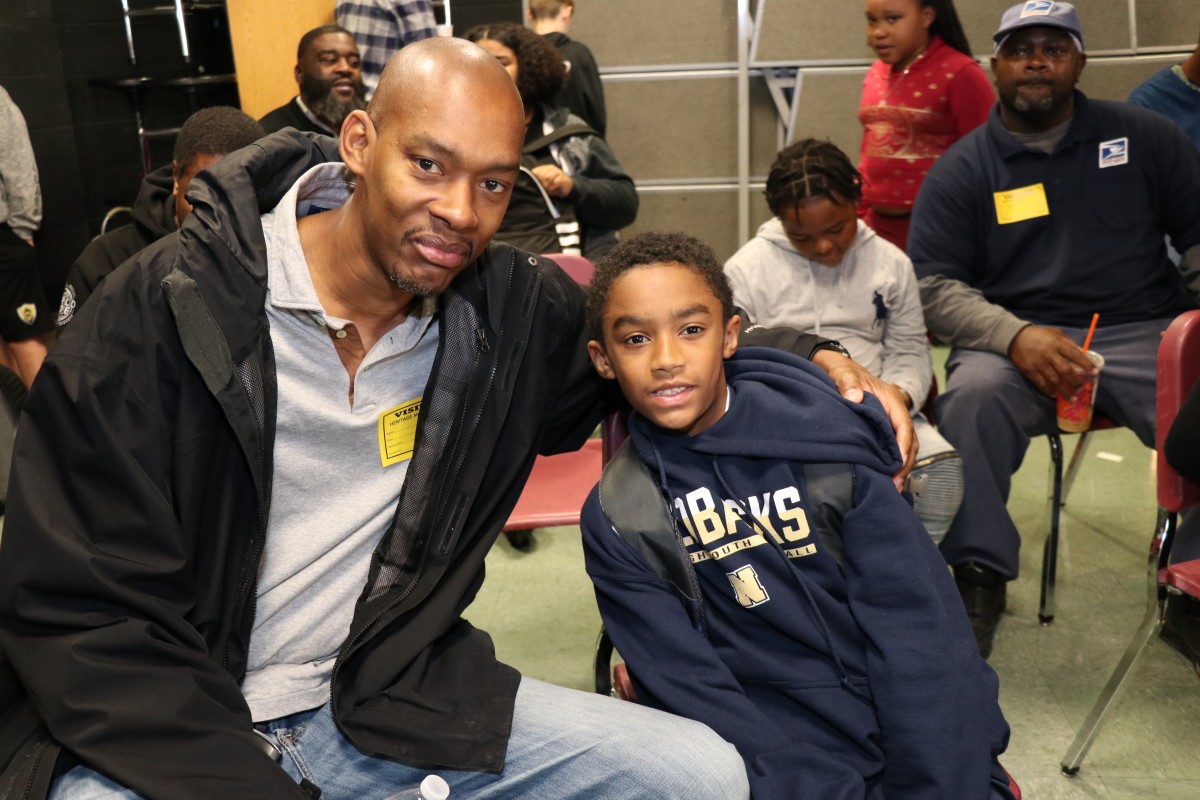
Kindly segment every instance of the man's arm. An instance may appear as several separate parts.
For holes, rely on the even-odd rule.
[[[20,111],[5,91],[0,87],[0,184],[8,209],[7,225],[19,236],[32,244],[34,232],[39,228],[42,215],[41,195],[36,164],[25,121]]]
[[[1200,302],[1200,244],[1196,244],[1182,254],[1179,266],[1182,281],[1185,288],[1194,299]]]
[[[937,338],[954,346],[1005,354],[1014,337],[1027,323],[1000,306],[989,302],[980,291],[969,286],[963,281],[936,274],[919,279],[919,289],[927,327]]]
[[[82,761],[148,800],[228,798],[305,797],[292,779],[263,752],[238,685],[192,620],[199,616],[217,624],[216,610],[197,608],[200,553],[216,556],[196,535],[203,525],[183,526],[177,518],[179,504],[190,505],[170,489],[189,452],[204,462],[204,437],[184,435],[169,421],[170,381],[148,392],[148,364],[126,360],[97,375],[95,354],[54,353],[43,367],[19,426],[4,534],[0,547],[0,646],[53,737]],[[235,509],[210,508],[214,525]],[[126,318],[120,322],[141,333],[143,320]]]
[[[892,478],[896,488],[901,491],[905,481],[914,464],[918,446],[907,404],[898,389],[836,350],[824,348],[833,341],[789,328],[767,328],[746,322],[739,339],[739,346],[760,346],[777,348],[804,357],[826,372],[835,383],[842,396],[853,402],[862,402],[865,393],[871,393],[879,399],[895,432],[899,449],[904,456],[904,465]]]

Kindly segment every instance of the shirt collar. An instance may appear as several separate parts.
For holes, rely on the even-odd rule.
[[[310,214],[341,207],[349,200],[351,192],[344,178],[344,165],[338,161],[316,165],[308,170],[291,188],[269,214],[271,221],[263,226],[273,241],[273,250],[278,253],[303,253],[299,238],[297,220]],[[269,257],[268,262],[268,303],[276,308],[307,312],[337,331],[350,321],[327,315],[317,295],[306,258]],[[437,310],[437,298],[424,298],[408,319],[419,320],[420,333],[426,328]]]
[[[329,135],[337,136],[337,132],[328,126],[327,123],[310,110],[303,100],[302,96],[298,95],[294,99],[300,110],[309,120],[320,128]]]
[[[1055,149],[1056,153],[1074,144],[1098,138],[1101,134],[1096,119],[1096,114],[1088,99],[1083,93],[1074,89],[1074,109],[1070,129]],[[998,102],[992,109],[987,124],[988,135],[1004,160],[1008,160],[1018,155],[1038,152],[1027,148],[1005,127],[1000,114],[1000,106]]]

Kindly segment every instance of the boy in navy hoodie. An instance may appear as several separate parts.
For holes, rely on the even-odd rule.
[[[736,349],[740,324],[725,275],[710,248],[683,234],[650,234],[623,242],[600,263],[589,290],[590,355],[599,374],[617,382],[633,407],[629,439],[585,504],[582,523],[586,561],[606,627],[629,666],[641,702],[703,722],[736,746],[744,758],[754,799],[987,800],[1013,797],[999,761],[1009,730],[997,703],[997,677],[979,656],[959,595],[940,555],[889,477],[901,461],[889,424],[873,397],[861,404],[846,402],[822,373],[787,353],[761,348]]]

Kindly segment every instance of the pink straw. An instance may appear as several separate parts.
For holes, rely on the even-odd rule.
[[[1088,351],[1091,342],[1096,328],[1099,316],[1099,313],[1094,313],[1089,330],[1082,348],[1084,352]]]

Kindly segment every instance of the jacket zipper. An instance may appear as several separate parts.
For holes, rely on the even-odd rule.
[[[38,773],[40,765],[49,746],[49,741],[43,741],[38,745],[33,758],[33,763],[28,776],[25,787],[21,795],[22,800],[29,800],[32,795],[32,790],[34,781]]]
[[[427,546],[416,574],[399,597],[380,610],[345,643],[341,652],[349,653],[375,624],[392,609],[403,602],[412,591],[420,580],[429,550]],[[339,732],[344,734],[337,712],[334,694],[334,688],[343,660],[339,653],[330,676],[329,691],[330,712],[336,728]],[[483,328],[476,328],[477,348],[475,365],[477,366],[481,352],[488,352],[486,336]],[[516,258],[515,252],[510,257],[506,294],[511,287]],[[469,433],[472,437],[484,412],[482,403]],[[495,378],[496,367],[492,367],[488,387],[483,398],[484,402],[490,395],[490,390]],[[435,531],[441,518],[440,512],[431,528]],[[501,337],[496,344],[502,341],[503,325],[501,325]],[[456,468],[455,477],[459,474]]]

